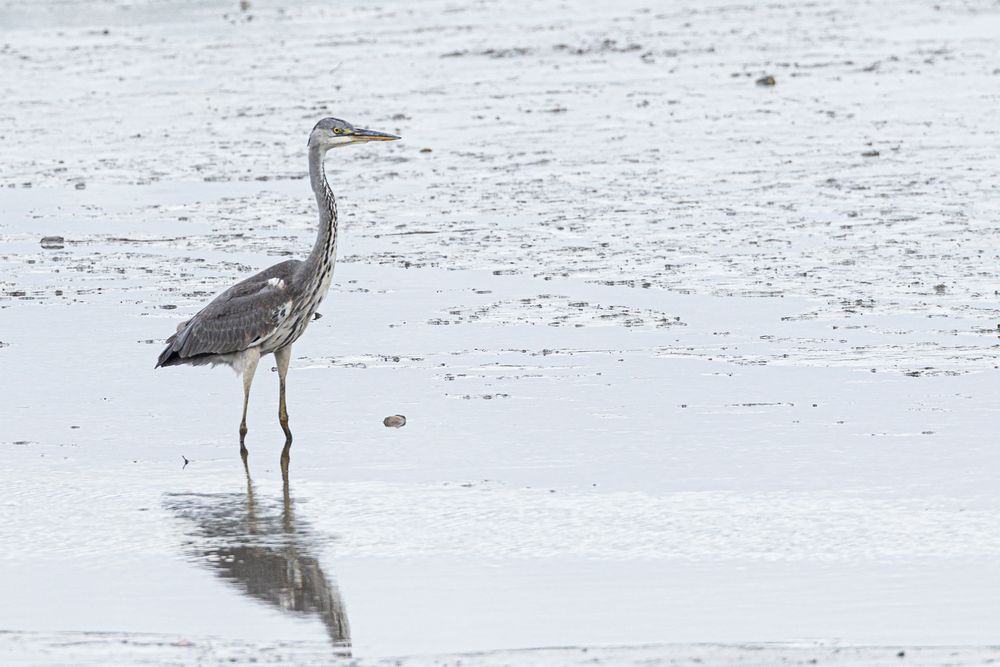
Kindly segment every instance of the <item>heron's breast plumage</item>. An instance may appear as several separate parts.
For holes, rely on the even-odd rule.
[[[336,214],[334,208],[330,233],[330,240],[324,253],[320,258],[315,271],[309,276],[302,297],[291,302],[291,313],[281,320],[277,328],[262,347],[262,355],[282,348],[295,342],[304,332],[327,293],[331,283],[336,253]]]

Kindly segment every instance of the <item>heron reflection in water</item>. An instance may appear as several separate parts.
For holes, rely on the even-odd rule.
[[[169,494],[165,503],[168,509],[192,525],[184,545],[187,555],[194,561],[208,568],[251,598],[277,607],[290,614],[319,617],[338,655],[350,655],[350,632],[345,608],[337,587],[326,575],[317,557],[309,552],[320,546],[309,525],[295,518],[293,501],[290,495],[287,469],[283,469],[283,498],[279,509],[276,499],[258,498],[248,471],[246,493],[216,494]]]

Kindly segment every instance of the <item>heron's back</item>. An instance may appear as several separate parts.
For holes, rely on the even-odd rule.
[[[290,260],[275,265],[254,275],[226,290],[180,327],[167,341],[166,347],[160,355],[155,367],[188,364],[194,365],[223,363],[233,365],[241,353],[253,347],[259,347],[261,354],[267,354],[283,347],[301,336],[318,303],[304,289],[306,285],[299,275],[300,261]]]

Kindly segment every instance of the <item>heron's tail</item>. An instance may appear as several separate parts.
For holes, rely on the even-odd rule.
[[[160,355],[154,369],[163,366],[168,366],[181,365],[189,361],[181,357],[179,352],[183,346],[185,334],[188,324],[191,320],[187,320],[177,325],[176,332],[166,339],[166,347]]]
[[[161,353],[154,368],[178,365],[184,363],[170,341],[168,341],[168,345]]]

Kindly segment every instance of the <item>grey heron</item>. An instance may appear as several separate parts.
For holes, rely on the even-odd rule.
[[[357,143],[395,140],[401,138],[392,134],[357,128],[345,121],[334,118],[324,118],[313,128],[308,141],[309,176],[319,211],[319,229],[312,251],[304,261],[290,260],[276,264],[236,284],[220,294],[190,319],[178,326],[176,332],[168,338],[155,367],[182,365],[227,364],[243,377],[244,400],[240,429],[240,450],[245,462],[247,454],[245,443],[247,410],[251,385],[260,358],[273,352],[277,365],[279,380],[279,421],[286,438],[282,459],[287,461],[292,434],[289,428],[286,404],[286,379],[292,344],[302,335],[328,290],[334,269],[337,240],[337,205],[324,172],[324,158],[330,149]]]

